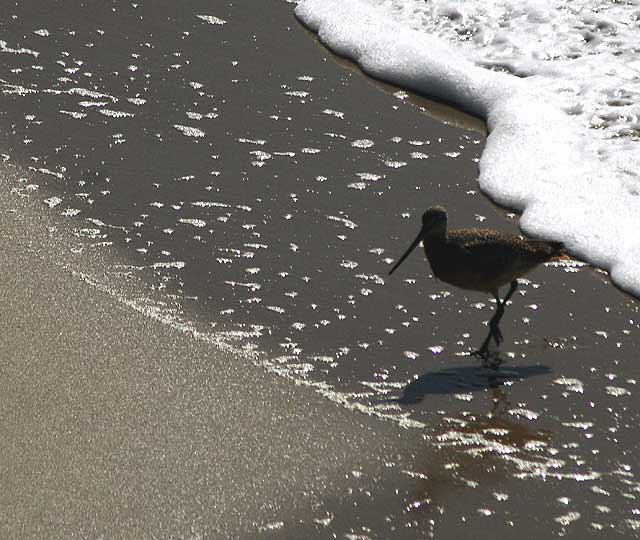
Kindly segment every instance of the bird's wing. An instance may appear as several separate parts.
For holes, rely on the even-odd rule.
[[[518,237],[506,235],[495,231],[483,229],[464,229],[456,231],[452,231],[450,237],[461,251],[460,260],[468,262],[477,272],[494,272],[498,268],[503,267],[513,260],[516,250],[516,245],[519,241]]]

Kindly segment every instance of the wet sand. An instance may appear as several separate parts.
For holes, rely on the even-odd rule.
[[[4,465],[1,527],[5,537],[84,537],[323,538],[353,534],[371,538],[474,538],[488,529],[500,537],[630,537],[637,526],[637,368],[638,303],[612,288],[604,275],[582,266],[540,267],[522,285],[502,323],[504,365],[497,371],[483,369],[466,353],[482,341],[493,306],[483,295],[461,291],[431,279],[421,254],[414,254],[390,280],[385,273],[415,235],[423,208],[437,202],[448,207],[452,226],[486,226],[517,233],[517,218],[484,198],[474,185],[483,134],[438,122],[420,110],[437,106],[371,81],[324,50],[293,18],[291,4],[273,3],[256,24],[250,4],[202,3],[193,10],[229,21],[224,25],[195,21],[167,3],[141,9],[153,32],[137,25],[137,11],[75,22],[81,36],[56,35],[55,24],[34,5],[26,8],[32,30],[48,25],[55,47],[70,51],[100,78],[102,90],[126,87],[117,104],[135,117],[90,116],[99,106],[78,105],[78,93],[55,98],[45,77],[58,56],[37,59],[46,69],[27,71],[34,59],[8,55],[16,79],[39,90],[39,102],[17,92],[5,94],[9,107],[1,119],[8,157],[3,175],[4,321],[2,380]],[[157,84],[121,75],[130,55],[123,36],[131,36],[136,55],[150,42],[149,81],[181,69],[186,75]],[[18,26],[10,46],[35,47],[40,41]],[[133,86],[147,99],[151,111],[122,104]],[[198,126],[212,139],[184,136],[174,125]],[[175,308],[190,322],[186,327],[165,315]],[[196,51],[210,50],[221,39],[215,57],[203,59]],[[42,201],[53,196],[63,199],[48,212]],[[196,119],[215,105],[220,118]],[[60,111],[87,113],[83,121]],[[212,209],[189,201],[221,203]]]

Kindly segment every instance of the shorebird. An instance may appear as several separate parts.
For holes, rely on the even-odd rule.
[[[495,230],[473,228],[465,229],[447,230],[447,212],[443,206],[432,206],[422,215],[422,227],[418,235],[407,250],[391,269],[389,275],[393,273],[422,240],[426,256],[435,277],[455,286],[464,289],[486,292],[492,294],[497,304],[496,311],[489,323],[489,332],[480,349],[473,353],[486,361],[489,353],[488,348],[492,338],[498,347],[504,339],[499,324],[507,303],[516,291],[518,284],[517,280],[540,264],[564,255],[563,245],[558,242],[525,239]],[[510,287],[505,297],[501,301],[498,290],[507,283]]]

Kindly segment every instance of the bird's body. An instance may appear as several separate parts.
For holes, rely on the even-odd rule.
[[[460,288],[496,294],[500,287],[510,283],[527,273],[540,264],[560,254],[561,244],[523,239],[494,230],[473,228],[448,231],[444,238],[425,235],[423,241],[425,253],[435,276],[439,279]]]
[[[460,288],[490,293],[495,297],[497,304],[496,312],[490,322],[490,332],[478,353],[485,359],[487,355],[489,342],[493,338],[498,346],[503,339],[498,324],[502,317],[506,304],[517,288],[517,280],[540,264],[563,255],[563,247],[561,243],[526,239],[494,230],[472,228],[447,231],[447,212],[442,206],[435,206],[428,209],[422,217],[423,224],[419,234],[409,248],[388,273],[392,274],[422,240],[426,256],[436,278]],[[499,296],[499,287],[510,283],[510,289],[502,301]]]

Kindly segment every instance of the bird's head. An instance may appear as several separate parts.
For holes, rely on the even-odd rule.
[[[422,226],[417,236],[403,255],[392,268],[389,273],[390,276],[409,255],[425,237],[446,237],[447,219],[447,213],[445,208],[441,206],[432,206],[422,215]]]
[[[441,206],[432,206],[426,210],[422,217],[422,227],[421,234],[424,235],[439,234],[442,232],[446,231],[447,223],[447,213],[445,208]]]

